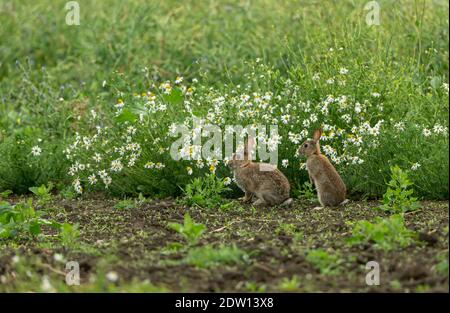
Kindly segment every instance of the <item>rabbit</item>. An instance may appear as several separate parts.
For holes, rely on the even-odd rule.
[[[245,192],[245,196],[239,199],[244,201],[243,202],[248,203],[252,201],[254,195],[257,199],[252,205],[259,206],[270,206],[279,205],[286,206],[291,205],[293,201],[290,197],[290,185],[288,180],[283,173],[274,166],[266,163],[253,163],[251,160],[251,154],[254,144],[254,139],[250,136],[244,148],[244,153],[243,158],[236,158],[236,152],[228,163],[228,165],[234,173],[234,177],[237,184],[240,189]]]
[[[330,162],[327,157],[321,154],[319,141],[322,133],[322,129],[316,129],[313,134],[313,139],[306,140],[298,149],[298,153],[307,157],[306,165],[311,183],[315,185],[318,195],[319,201],[322,206],[327,206],[334,207],[346,203],[346,187],[343,181],[334,167]]]

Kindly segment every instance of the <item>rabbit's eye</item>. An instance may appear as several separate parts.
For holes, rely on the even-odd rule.
[[[308,144],[304,144],[304,147],[307,148],[308,146]]]

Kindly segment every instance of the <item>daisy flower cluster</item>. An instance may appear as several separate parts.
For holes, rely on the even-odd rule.
[[[123,172],[125,168],[129,168],[134,166],[140,157],[142,149],[140,143],[134,140],[136,133],[136,128],[132,126],[126,126],[119,135],[116,133],[117,129],[113,131],[107,127],[97,126],[94,134],[88,135],[81,135],[77,133],[73,142],[67,146],[64,152],[67,159],[72,162],[68,170],[68,175],[73,177],[73,187],[76,192],[81,194],[83,191],[83,182],[89,185],[94,186],[101,183],[107,189],[111,183],[113,175]],[[115,144],[117,139],[121,141],[120,145]]]
[[[167,169],[167,173],[180,172],[187,177],[200,175],[206,172],[215,174],[219,168],[224,168],[231,156],[225,155],[220,146],[207,157],[202,154],[205,141],[213,135],[207,125],[214,125],[220,127],[223,142],[235,135],[245,137],[249,130],[257,130],[259,125],[277,125],[278,132],[274,134],[269,131],[257,133],[257,143],[264,143],[269,151],[278,151],[279,166],[283,168],[305,169],[305,159],[298,160],[297,149],[300,144],[309,138],[315,128],[322,127],[321,150],[338,167],[359,166],[365,162],[370,149],[380,149],[380,137],[388,126],[400,132],[406,128],[403,121],[383,120],[385,96],[381,90],[369,89],[357,96],[335,91],[341,89],[331,86],[337,81],[344,86],[351,78],[352,70],[338,66],[332,78],[315,72],[310,78],[311,84],[323,86],[324,94],[305,92],[303,85],[290,79],[277,76],[275,70],[257,61],[252,70],[245,78],[246,85],[227,85],[217,88],[201,85],[196,79],[188,80],[180,76],[171,81],[152,83],[147,90],[129,94],[119,93],[116,102],[109,106],[112,114],[102,115],[92,110],[86,132],[77,134],[73,142],[65,149],[66,157],[72,162],[68,172],[73,179],[73,187],[79,194],[86,188],[97,186],[109,187],[119,175],[157,175]],[[178,152],[182,160],[172,160],[169,152],[180,125],[189,131]],[[424,139],[433,135],[447,136],[448,126],[437,124],[422,126]],[[237,134],[234,126],[243,126]],[[412,166],[416,171],[421,165],[417,163]],[[233,178],[224,177],[228,185]],[[34,154],[41,153],[35,148]]]
[[[378,147],[379,143],[378,139],[384,122],[382,118],[383,104],[380,100],[381,94],[377,91],[370,92],[366,99],[359,100],[350,95],[337,95],[329,94],[320,99],[312,100],[305,97],[301,87],[288,79],[284,79],[282,88],[279,88],[277,94],[259,81],[263,78],[269,80],[273,72],[268,68],[261,64],[260,68],[246,77],[250,83],[245,86],[238,85],[231,89],[225,91],[208,88],[199,88],[199,94],[194,96],[189,102],[190,109],[197,112],[205,111],[198,128],[193,128],[191,136],[187,137],[181,152],[182,157],[198,158],[202,150],[202,145],[192,145],[193,140],[202,133],[200,127],[208,123],[220,126],[223,130],[224,139],[234,134],[228,131],[227,125],[241,125],[256,129],[257,125],[276,125],[279,131],[276,137],[267,133],[257,135],[258,142],[266,144],[271,151],[278,149],[281,165],[285,168],[298,165],[293,160],[296,149],[302,142],[310,137],[313,129],[317,127],[323,126],[322,146],[323,152],[336,164],[355,165],[362,164],[368,148]],[[340,68],[337,75],[344,76],[350,75],[349,69]],[[194,169],[199,164],[193,163],[187,167],[191,175]],[[183,123],[187,126],[191,123],[191,117],[187,116]],[[267,88],[254,89],[257,84]],[[245,136],[246,128],[242,133],[237,135]],[[170,130],[175,129],[175,125],[171,125]],[[304,164],[300,164],[300,168],[304,168]],[[320,77],[313,78],[318,81]]]
[[[72,186],[77,193],[82,194],[86,188],[93,189],[97,187],[108,188],[114,181],[114,177],[126,175],[132,170],[140,169],[151,175],[152,171],[162,171],[166,166],[163,155],[169,152],[167,147],[162,144],[169,139],[165,136],[168,127],[164,123],[173,119],[167,114],[174,108],[167,108],[173,102],[182,99],[185,104],[184,112],[189,112],[189,103],[188,99],[193,92],[194,87],[188,87],[182,84],[183,78],[178,76],[173,83],[168,81],[158,84],[152,84],[148,91],[133,94],[129,95],[119,92],[117,100],[109,106],[110,114],[101,115],[96,110],[91,110],[90,115],[85,118],[84,122],[86,131],[77,133],[73,141],[64,150],[65,156],[72,163],[68,169],[68,174],[72,179]],[[159,159],[150,160],[143,157],[143,150],[146,156],[152,155]],[[36,155],[40,153],[39,147],[34,147],[32,153]],[[211,166],[217,163],[207,162]]]

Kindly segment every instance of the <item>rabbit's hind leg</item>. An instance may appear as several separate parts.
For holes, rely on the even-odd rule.
[[[244,203],[248,203],[251,202],[253,194],[251,192],[245,191],[245,196],[244,196],[238,199],[240,200],[244,202]]]
[[[254,194],[257,199],[253,204],[255,206],[267,206],[268,204],[265,198],[265,197],[264,193],[260,192],[257,192]]]
[[[253,206],[260,206],[258,207],[266,206],[267,204],[264,200],[260,199],[257,199],[254,203],[253,201]]]
[[[277,205],[282,203],[284,199],[281,199],[279,195],[270,192],[262,194],[262,197],[267,204],[271,206]]]

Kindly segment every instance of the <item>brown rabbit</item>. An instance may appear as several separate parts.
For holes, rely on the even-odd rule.
[[[245,192],[245,196],[240,199],[247,203],[251,201],[254,195],[257,199],[253,204],[256,206],[290,205],[293,200],[289,197],[290,189],[290,185],[288,180],[281,171],[271,164],[263,163],[253,163],[251,160],[251,154],[254,144],[254,139],[249,137],[248,142],[244,148],[244,155],[238,159],[234,153],[232,160],[228,161],[228,166],[233,170],[235,180],[239,188]]]
[[[322,132],[322,128],[314,131],[312,140],[307,140],[300,146],[298,151],[300,155],[304,155],[308,158],[306,164],[310,180],[315,186],[317,190],[319,201],[322,206],[337,206],[346,202],[346,186],[334,167],[327,158],[327,157],[321,154],[319,142]]]

